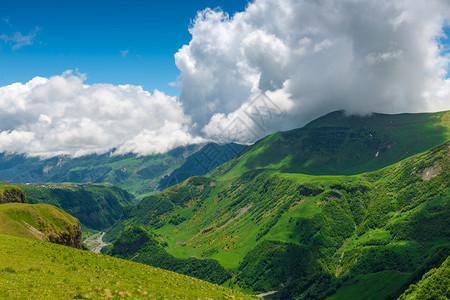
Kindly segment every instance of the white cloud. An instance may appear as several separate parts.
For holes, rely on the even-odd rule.
[[[24,35],[20,32],[15,32],[10,35],[8,35],[4,34],[0,35],[0,40],[2,40],[7,43],[11,45],[12,49],[15,50],[19,49],[25,46],[28,46],[33,45],[34,42],[38,32],[40,31],[40,27],[35,27],[33,30],[26,35]],[[7,24],[11,26],[11,24],[8,19],[4,19],[4,20]]]
[[[253,141],[255,133],[259,137],[271,132],[299,127],[317,117],[334,110],[344,109],[351,113],[364,114],[372,112],[392,113],[433,111],[450,109],[449,93],[450,81],[446,77],[450,57],[441,55],[439,40],[443,35],[442,28],[450,18],[450,2],[443,0],[392,1],[367,0],[363,1],[345,0],[318,1],[312,0],[256,0],[243,11],[231,17],[220,11],[207,9],[198,13],[190,32],[193,38],[175,54],[175,60],[181,74],[178,84],[181,90],[180,99],[186,111],[209,138],[229,137],[230,128],[234,128],[234,135],[240,142]],[[263,123],[263,128],[249,116],[248,109],[256,95],[268,95],[275,92],[273,101],[286,112],[278,117],[268,117]],[[238,123],[242,125],[240,130],[233,127]],[[237,131],[248,132],[239,135]]]
[[[180,104],[176,99],[156,90],[151,94],[138,86],[101,84],[85,85],[85,75],[75,75],[71,72],[66,72],[62,75],[49,78],[36,77],[25,84],[17,83],[0,88],[0,151],[27,153],[31,155],[48,156],[65,153],[77,156],[95,152],[98,153],[105,152],[115,147],[117,153],[133,152],[141,155],[165,152],[175,147],[202,141],[202,139],[194,137],[188,133],[189,119],[184,113]]]

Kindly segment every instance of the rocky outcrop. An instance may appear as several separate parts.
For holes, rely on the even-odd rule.
[[[68,226],[66,227],[66,231],[56,232],[51,232],[47,234],[47,238],[49,242],[55,243],[80,249],[82,248],[81,233],[82,235],[80,223],[79,225],[79,222],[78,225]]]

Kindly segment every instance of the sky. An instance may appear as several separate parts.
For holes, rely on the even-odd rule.
[[[220,1],[214,0],[176,1],[172,0],[160,1],[128,0],[130,1],[104,0],[57,1],[53,0],[37,1],[5,0],[0,2],[0,35],[10,36],[19,33],[24,40],[20,42],[0,42],[0,87],[16,82],[26,82],[37,76],[47,77],[60,74],[69,69],[77,70],[88,75],[86,83],[102,83],[139,85],[148,90],[158,89],[173,96],[180,92],[169,84],[177,80],[179,72],[174,62],[174,55],[182,45],[189,43],[190,37],[188,29],[197,12],[208,7],[215,8],[219,7],[231,14],[245,9],[247,0]]]
[[[107,152],[114,148],[116,155],[131,152],[143,155],[165,152],[179,146],[207,141],[251,143],[273,132],[297,128],[318,117],[335,110],[344,110],[349,114],[367,115],[373,112],[392,113],[441,111],[450,109],[450,81],[449,76],[450,46],[450,2],[446,0],[317,0],[189,1],[18,1],[0,1],[0,152],[25,153],[31,156],[48,157],[61,154],[81,155]]]

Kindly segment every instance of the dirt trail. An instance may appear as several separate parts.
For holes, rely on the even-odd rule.
[[[106,232],[102,232],[100,233],[94,234],[88,237],[84,242],[88,247],[89,250],[95,253],[100,253],[101,249],[109,244],[104,242],[102,239],[105,233]]]
[[[274,294],[278,292],[279,291],[272,291],[268,292],[256,295],[256,297],[264,299],[265,296],[273,295]]]

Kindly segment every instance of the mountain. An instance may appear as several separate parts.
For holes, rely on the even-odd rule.
[[[128,261],[49,243],[15,236],[0,234],[0,289],[1,298],[10,299],[102,299],[108,298],[155,299],[167,298],[172,299],[253,299],[248,295],[179,274]]]
[[[53,205],[65,211],[80,220],[83,225],[96,230],[103,230],[108,228],[118,220],[122,212],[124,206],[129,205],[135,202],[134,197],[124,190],[109,184],[81,184],[61,183],[57,184],[53,183],[41,184],[17,184],[23,190],[29,203],[34,204],[43,203]]]
[[[278,291],[272,297],[284,299],[390,299],[402,294],[404,285],[412,283],[428,271],[426,261],[432,257],[440,264],[448,257],[450,246],[450,209],[450,111],[430,114],[374,115],[363,117],[348,117],[341,112],[332,113],[312,122],[303,128],[266,137],[247,149],[238,157],[219,167],[207,177],[193,177],[160,193],[145,198],[136,205],[125,208],[121,217],[104,237],[111,241],[117,240],[121,233],[139,225],[156,237],[158,243],[129,245],[128,255],[142,256],[160,249],[177,258],[214,259],[233,274],[227,285],[251,293]]]
[[[158,190],[163,190],[168,187],[175,185],[193,176],[201,176],[206,174],[223,164],[229,161],[239,154],[245,147],[245,146],[233,143],[230,143],[221,145],[214,143],[208,143],[198,151],[187,157],[185,163],[168,175],[164,176],[162,180],[159,183]]]
[[[192,175],[204,175],[219,165],[231,159],[242,150],[244,146],[235,144],[220,145],[211,143],[177,147],[168,153],[145,156],[139,156],[134,154],[114,155],[114,151],[100,155],[95,154],[74,158],[66,155],[44,159],[28,157],[24,155],[17,155],[4,153],[0,154],[0,179],[21,183],[51,182],[58,183],[66,182],[97,183],[109,182],[122,188],[138,197],[156,192],[160,189],[174,184],[178,181],[181,181]],[[192,154],[196,156],[191,158]]]
[[[368,116],[346,116],[343,111],[336,111],[315,120],[304,127],[286,132],[279,132],[259,141],[238,159],[219,169],[223,173],[230,170],[228,177],[237,176],[247,171],[257,169],[273,169],[288,173],[298,173],[314,175],[351,175],[379,169],[385,167],[415,154],[425,151],[450,139],[450,111],[433,113],[388,115],[375,113]]]

